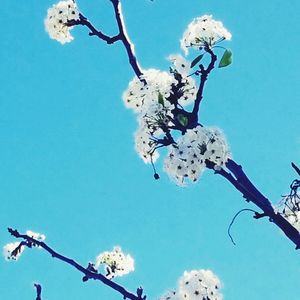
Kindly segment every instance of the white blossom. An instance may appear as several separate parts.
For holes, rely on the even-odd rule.
[[[168,57],[168,58],[173,64],[174,65],[172,69],[173,70],[181,75],[181,83],[183,83],[184,84],[182,89],[183,93],[183,94],[178,100],[179,104],[183,106],[193,103],[196,97],[197,90],[196,83],[193,77],[189,76],[191,72],[191,67],[190,69],[191,62],[190,62],[180,55],[178,54],[173,54]]]
[[[45,28],[51,38],[56,40],[62,44],[73,41],[73,37],[70,33],[70,30],[74,27],[65,25],[72,20],[79,20],[79,12],[76,4],[74,0],[65,0],[59,2],[48,9],[47,16],[45,20]]]
[[[151,159],[153,163],[159,158],[159,154],[155,147],[156,145],[154,141],[151,137],[151,133],[148,127],[144,124],[145,125],[141,125],[135,133],[135,149],[139,155],[143,160],[146,163],[151,163]]]
[[[117,276],[122,276],[134,271],[134,262],[133,258],[129,255],[125,255],[122,251],[120,247],[114,247],[112,251],[106,251],[100,254],[96,257],[95,268],[98,269],[102,264],[105,268],[106,272],[107,272],[106,277],[110,279]]]
[[[136,77],[130,82],[128,88],[123,94],[123,100],[126,106],[127,107],[134,110],[136,113],[147,112],[148,108],[151,103],[158,103],[159,97],[163,97],[163,100],[170,95],[170,88],[172,83],[175,83],[175,80],[170,74],[154,69],[143,70],[144,75],[143,78],[147,81],[147,85]],[[167,103],[164,104],[167,105]]]
[[[169,55],[168,59],[173,63],[174,67],[174,69],[184,77],[185,77],[190,74],[191,70],[190,65],[192,64],[182,56],[179,54],[171,54],[173,55]]]
[[[222,286],[222,285],[219,279],[213,272],[209,270],[205,270],[201,269],[202,270],[193,270],[189,272],[185,271],[183,275],[179,280],[178,287],[178,291],[182,300],[201,300],[205,299],[216,300],[222,300],[223,297],[219,290]]]
[[[163,295],[159,297],[159,300],[181,300],[181,298],[178,292],[179,291],[173,290],[171,290],[167,292]]]
[[[285,219],[299,231],[300,231],[300,193],[293,193],[295,194],[284,196],[283,198],[275,208],[276,212],[281,214]]]
[[[229,149],[225,138],[220,130],[216,128],[213,128],[197,126],[196,128],[187,130],[186,134],[180,137],[176,142],[176,144],[172,144],[169,148],[168,154],[164,162],[164,169],[171,179],[175,180],[178,185],[184,186],[186,182],[186,178],[192,182],[196,182],[200,177],[206,166],[205,161],[207,160],[215,164],[216,167],[222,167],[227,161],[230,156]]]
[[[32,238],[39,241],[44,241],[46,238],[47,237],[43,234],[34,232],[30,230],[27,230],[26,232],[26,236],[27,235]]]
[[[225,39],[227,40],[231,40],[232,34],[223,26],[222,22],[214,20],[211,15],[204,15],[204,16],[196,18],[190,23],[185,31],[181,40],[181,47],[184,51],[187,56],[188,52],[188,48],[191,47],[198,49],[205,46],[212,47],[217,43]]]
[[[172,104],[166,99],[170,96],[172,85],[178,84],[178,81],[170,74],[166,72],[153,69],[143,70],[144,75],[143,78],[147,81],[147,85],[136,77],[129,83],[128,87],[124,93],[122,97],[126,107],[131,109],[137,113],[148,113],[149,108],[152,104],[163,103],[165,108],[171,108]],[[189,104],[195,99],[196,91],[196,85],[194,79],[190,77],[186,77],[186,74],[183,74],[182,79],[183,86],[182,89],[182,94],[177,100],[180,105],[184,106]]]
[[[3,254],[6,260],[18,260],[20,256],[24,250],[25,247],[23,246],[24,245],[20,246],[20,242],[16,242],[12,243],[9,243],[4,246],[3,250]],[[17,248],[18,248],[18,251],[14,252]]]

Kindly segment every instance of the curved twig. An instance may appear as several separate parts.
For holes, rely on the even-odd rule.
[[[254,214],[257,215],[257,212],[251,209],[249,209],[245,208],[247,209],[242,209],[238,212],[236,213],[231,222],[227,230],[227,232],[230,238],[232,243],[235,245],[237,244],[234,241],[230,231],[231,231],[231,227],[232,227],[236,219],[239,215],[241,213],[245,211],[248,211],[256,213]],[[255,216],[254,217],[255,219]]]
[[[229,159],[226,164],[227,169],[231,172],[228,172],[223,169],[215,170],[215,174],[219,174],[230,182],[236,189],[242,193],[244,198],[248,201],[251,201],[263,211],[263,214],[258,215],[257,219],[261,216],[268,216],[270,221],[278,226],[291,241],[296,245],[296,249],[300,249],[300,235],[297,229],[293,226],[279,213],[275,212],[273,207],[270,201],[261,193],[257,189],[243,171],[242,167],[235,162],[233,160]],[[214,170],[214,163],[206,163],[207,167]]]

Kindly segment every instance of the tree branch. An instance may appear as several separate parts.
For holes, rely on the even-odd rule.
[[[79,20],[74,20],[70,21],[65,25],[70,26],[74,26],[79,25],[86,26],[90,31],[89,36],[96,36],[104,41],[108,44],[112,44],[118,41],[122,42],[126,50],[129,60],[129,62],[134,72],[141,82],[145,84],[148,82],[143,78],[143,74],[139,65],[138,64],[137,59],[134,52],[134,46],[131,42],[126,30],[126,26],[124,20],[121,8],[121,4],[119,0],[109,0],[112,2],[119,31],[119,34],[111,37],[105,34],[98,30],[90,23],[86,17],[79,13]]]
[[[74,26],[79,25],[86,26],[90,31],[89,35],[92,36],[96,36],[100,39],[104,40],[108,44],[112,44],[120,40],[120,36],[118,35],[111,37],[106,35],[100,31],[99,31],[90,23],[86,17],[81,14],[79,14],[79,20],[73,20],[68,22],[67,25],[68,26]]]
[[[111,1],[113,5],[118,26],[120,39],[126,49],[129,60],[129,62],[138,78],[143,82],[146,84],[146,80],[143,78],[143,74],[137,62],[137,60],[134,51],[134,46],[131,42],[126,30],[126,28],[122,12],[120,0],[109,0]]]
[[[224,169],[216,170],[215,169],[215,173],[220,175],[226,179],[239,191],[240,191],[247,200],[252,202],[262,210],[264,213],[259,215],[264,216],[268,216],[270,221],[277,225],[292,242],[296,245],[296,249],[300,249],[300,235],[297,229],[292,226],[281,214],[275,212],[273,207],[269,200],[261,193],[258,190],[252,183],[246,175],[242,169],[242,167],[232,160],[230,158],[226,164],[227,169],[231,172],[224,171]],[[208,162],[207,167],[214,170],[215,165]]]
[[[40,284],[36,283],[34,283],[34,287],[36,288],[36,300],[42,300],[41,296],[42,286]]]
[[[299,176],[300,176],[300,169],[292,162],[291,164],[294,169]]]
[[[211,58],[211,59],[210,63],[206,69],[204,69],[203,65],[200,65],[200,71],[201,75],[200,84],[197,93],[196,98],[193,109],[192,114],[194,124],[197,124],[198,122],[198,116],[201,100],[202,102],[203,96],[203,92],[206,80],[207,80],[209,74],[212,70],[217,59],[217,57],[209,47],[207,47],[206,46],[205,51],[210,54]]]
[[[26,246],[31,247],[30,245],[34,245],[38,246],[43,249],[47,252],[54,258],[56,258],[72,266],[79,271],[84,274],[83,281],[87,281],[89,279],[99,280],[103,283],[116,291],[122,295],[125,300],[127,298],[133,300],[145,300],[147,296],[143,296],[143,289],[138,287],[137,291],[137,295],[134,294],[128,291],[124,288],[116,283],[108,279],[103,275],[99,273],[95,270],[90,265],[86,268],[85,268],[72,259],[69,258],[60,254],[51,248],[44,242],[35,239],[25,234],[21,234],[16,230],[11,229],[13,228],[8,228],[9,233],[16,238],[19,238],[24,240]]]

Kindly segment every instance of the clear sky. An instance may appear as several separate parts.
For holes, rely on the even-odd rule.
[[[109,46],[95,38],[89,37],[85,28],[74,28],[75,41],[63,46],[47,37],[43,24],[47,9],[54,2],[33,0],[21,1],[2,0],[0,24],[0,200],[0,246],[12,241],[6,230],[9,225],[22,231],[29,229],[46,234],[48,243],[60,252],[73,258],[84,265],[101,252],[118,244],[135,258],[136,272],[116,280],[132,291],[142,284],[149,299],[155,299],[169,288],[175,287],[177,280],[184,270],[210,268],[223,280],[225,300],[299,299],[300,253],[295,251],[292,243],[274,226],[266,220],[253,220],[250,214],[242,214],[232,229],[237,245],[233,245],[227,235],[227,227],[238,209],[254,207],[244,201],[240,194],[221,178],[207,171],[197,184],[181,188],[172,183],[162,171],[160,181],[153,180],[151,168],[143,163],[134,151],[133,136],[136,126],[135,116],[123,106],[120,96],[133,76],[124,51],[120,44]],[[258,0],[250,1],[180,0],[123,0],[124,16],[141,65],[145,68],[168,69],[167,55],[180,52],[179,40],[188,23],[195,17],[205,14],[211,14],[223,22],[233,35],[232,42],[226,43],[234,53],[234,64],[228,68],[215,70],[208,81],[200,117],[203,124],[217,126],[223,129],[231,146],[234,159],[242,165],[252,180],[271,201],[276,202],[286,193],[295,173],[290,166],[291,161],[300,164],[299,72],[300,64],[299,54],[300,36],[299,14],[300,1]],[[121,299],[118,294],[97,282],[81,283],[81,274],[36,248],[25,252],[17,263],[10,263],[0,260],[0,298],[30,300],[35,298],[32,282],[39,281],[44,287],[44,300]],[[81,10],[95,25],[109,34],[117,33],[110,0],[77,0]],[[161,170],[161,160],[157,167]]]

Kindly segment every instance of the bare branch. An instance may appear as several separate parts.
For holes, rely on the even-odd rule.
[[[89,36],[96,36],[100,39],[104,40],[108,44],[113,44],[118,41],[122,42],[126,50],[129,60],[129,62],[134,72],[141,82],[145,84],[148,82],[143,78],[143,74],[139,65],[136,57],[134,51],[134,46],[130,40],[126,30],[126,26],[124,20],[121,7],[121,4],[119,0],[109,0],[112,2],[119,31],[119,34],[111,37],[96,29],[92,24],[86,17],[79,13],[79,20],[74,20],[70,21],[65,25],[70,26],[74,26],[79,25],[86,26],[90,31]]]
[[[42,290],[42,286],[40,284],[36,283],[34,283],[34,287],[36,288],[36,300],[42,300],[41,295]]]
[[[107,44],[112,44],[120,40],[120,36],[118,35],[111,37],[106,35],[100,31],[99,31],[90,23],[86,17],[81,14],[79,14],[79,20],[73,20],[68,22],[67,25],[68,26],[73,26],[80,25],[85,26],[90,29],[90,31],[89,35],[92,36],[96,36],[101,39],[107,42]]]
[[[126,49],[129,60],[129,62],[138,78],[143,82],[146,84],[146,83],[145,79],[141,76],[143,76],[143,74],[137,62],[137,60],[134,51],[134,47],[130,40],[128,35],[127,32],[124,20],[121,7],[121,4],[119,0],[109,0],[111,1],[113,5],[118,26],[120,39]]]
[[[299,176],[300,176],[300,169],[292,162],[291,164],[292,166]]]

